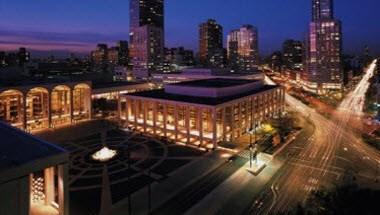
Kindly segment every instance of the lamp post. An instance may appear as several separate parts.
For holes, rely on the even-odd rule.
[[[151,184],[149,181],[148,188],[148,214],[150,215],[151,213]],[[151,166],[149,166],[148,171],[148,177],[151,178]]]
[[[250,168],[252,168],[252,152],[253,148],[252,143],[252,129],[247,129],[248,134],[249,132],[250,137],[249,146],[250,156],[249,161],[250,159]]]

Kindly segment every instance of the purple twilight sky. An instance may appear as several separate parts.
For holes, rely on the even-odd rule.
[[[128,40],[129,22],[129,0],[64,0],[60,1],[44,0],[0,0],[0,50],[13,50],[20,46],[39,51],[88,53],[98,43],[114,44],[118,40]],[[279,49],[284,40],[290,38],[303,40],[306,34],[311,15],[311,0],[165,0],[165,13],[166,43],[167,47],[182,46],[197,50],[198,42],[198,24],[208,18],[214,18],[223,26],[225,35],[232,29],[237,28],[243,24],[251,24],[257,26],[259,30],[259,44],[261,53],[266,54]],[[378,23],[380,16],[380,0],[335,0],[335,16],[343,21],[344,45],[345,53],[359,53],[365,45],[369,45],[373,54],[380,54],[380,27]]]

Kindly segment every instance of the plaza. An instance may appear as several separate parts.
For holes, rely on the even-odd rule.
[[[115,204],[125,201],[129,198],[133,199],[133,195],[137,192],[148,188],[148,186],[159,183],[170,178],[173,173],[196,160],[201,159],[206,153],[201,150],[170,143],[147,136],[119,129],[113,124],[108,123],[105,121],[93,121],[71,127],[58,129],[54,132],[42,133],[38,135],[44,138],[53,141],[70,153],[70,168],[68,176],[68,180],[70,200],[70,214],[108,214]],[[97,161],[91,158],[92,154],[105,146],[118,152],[113,159],[103,162]],[[67,133],[73,134],[67,138]]]

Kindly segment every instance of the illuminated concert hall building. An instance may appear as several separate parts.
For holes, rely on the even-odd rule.
[[[91,119],[91,97],[92,91],[91,86],[91,82],[72,82],[68,83],[53,83],[26,85],[0,88],[0,119],[15,127],[29,131],[38,130],[48,128],[53,128],[57,126],[66,125],[80,121]]]
[[[220,141],[231,141],[245,134],[247,130],[258,126],[263,122],[273,117],[279,116],[284,110],[284,91],[281,87],[272,85],[264,85],[261,80],[228,79],[214,78],[215,79],[197,80],[165,85],[165,89],[140,92],[123,95],[121,98],[121,117],[125,122],[126,127],[142,132],[158,136],[166,137],[178,143],[195,145],[204,148],[215,149]]]

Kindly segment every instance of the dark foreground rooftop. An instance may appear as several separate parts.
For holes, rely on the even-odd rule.
[[[95,89],[110,88],[115,87],[121,87],[135,85],[140,84],[144,84],[144,82],[139,82],[125,81],[121,81],[119,82],[111,82],[97,83],[93,83],[93,89]]]
[[[208,98],[195,96],[189,96],[174,94],[166,93],[164,89],[158,90],[147,91],[132,93],[133,94],[128,94],[128,96],[133,96],[149,98],[154,99],[166,100],[197,104],[214,106],[251,95],[259,93],[278,88],[280,86],[272,85],[265,85],[259,88],[239,94],[231,96],[214,98],[212,97]],[[182,84],[185,83],[184,81]],[[250,82],[252,81],[247,81]]]
[[[240,79],[228,79],[217,78],[213,79],[206,79],[190,81],[182,82],[174,84],[172,84],[170,85],[181,86],[195,87],[214,88],[221,88],[237,86],[247,84],[254,82],[255,81],[250,80]]]
[[[65,150],[54,145],[41,140],[18,129],[12,127],[0,121],[0,173],[6,170],[10,169],[38,160],[47,158],[52,156],[64,154]]]

